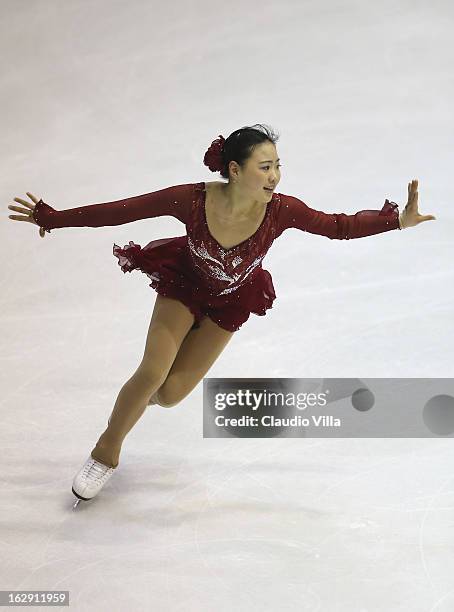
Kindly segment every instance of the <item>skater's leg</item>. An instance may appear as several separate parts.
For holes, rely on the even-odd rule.
[[[234,333],[223,329],[207,316],[200,321],[200,327],[191,330],[184,339],[181,345],[165,380],[153,395],[150,401],[165,407],[173,407],[191,392],[206,374],[231,339]]]
[[[151,394],[156,391],[166,378],[183,340],[194,322],[194,317],[187,307],[179,301],[158,294],[152,316],[147,337],[144,355],[138,369],[133,375],[123,386],[120,391],[110,418],[110,423],[99,439],[91,454],[93,458],[111,467],[117,467],[122,443],[128,433],[144,412]]]

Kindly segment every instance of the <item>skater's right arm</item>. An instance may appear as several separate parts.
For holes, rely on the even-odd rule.
[[[34,206],[32,214],[34,221],[43,229],[49,231],[54,228],[73,227],[98,227],[119,225],[143,219],[167,215],[172,216],[186,224],[194,194],[194,184],[188,183],[169,187],[156,191],[115,201],[88,205],[60,211],[54,209],[40,199]]]

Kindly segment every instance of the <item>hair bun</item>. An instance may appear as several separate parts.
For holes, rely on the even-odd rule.
[[[223,155],[225,139],[221,134],[219,137],[212,141],[211,145],[206,152],[204,156],[204,164],[213,172],[217,172],[222,170],[224,166],[224,159]]]

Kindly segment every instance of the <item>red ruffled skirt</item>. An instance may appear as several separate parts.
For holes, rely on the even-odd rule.
[[[179,300],[188,307],[195,318],[193,328],[199,328],[201,319],[207,316],[227,331],[237,331],[248,319],[251,313],[262,316],[271,308],[276,297],[270,273],[262,268],[258,268],[254,277],[229,294],[215,296],[193,268],[186,235],[179,237],[165,238],[151,241],[143,248],[131,241],[122,248],[114,244],[113,253],[118,259],[118,263],[124,273],[137,269],[146,274],[151,280],[150,286],[159,294]]]

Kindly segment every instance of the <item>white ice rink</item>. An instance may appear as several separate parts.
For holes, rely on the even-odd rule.
[[[356,240],[336,240],[291,229],[272,246],[262,265],[271,273],[278,298],[265,317],[251,316],[206,375],[210,377],[311,378],[452,378],[453,369],[453,175],[454,9],[451,2],[331,1],[194,2],[3,0],[0,5],[2,213],[1,432],[0,591],[67,590],[70,594],[70,610],[101,612],[452,612],[454,608],[454,435],[419,438],[202,438],[202,383],[175,408],[150,407],[124,440],[118,470],[96,498],[73,509],[72,481],[105,427],[119,390],[140,363],[156,294],[143,273],[123,274],[111,246],[185,234],[185,227],[174,217],[161,217],[113,227],[56,229],[41,238],[35,225],[10,220],[8,205],[28,191],[59,210],[120,199],[188,182],[222,180],[203,165],[203,156],[213,139],[243,126],[263,123],[276,129],[283,174],[277,192],[296,196],[318,210],[351,214],[363,209],[381,209],[386,197],[405,208],[408,181],[419,179],[419,210],[437,220]],[[414,406],[417,419],[423,404]]]

